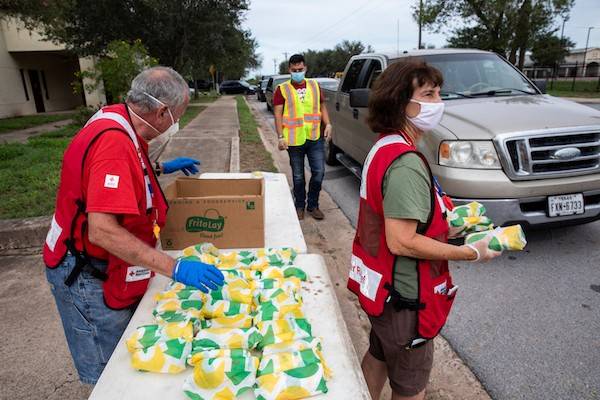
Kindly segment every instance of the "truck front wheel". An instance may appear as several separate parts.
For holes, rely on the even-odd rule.
[[[331,166],[338,165],[339,163],[338,158],[337,160],[336,156],[340,151],[340,149],[333,143],[333,139],[328,141],[326,139],[325,144],[325,154],[326,158],[325,160],[327,164]]]

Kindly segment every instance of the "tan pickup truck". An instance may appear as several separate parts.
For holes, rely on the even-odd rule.
[[[476,50],[445,49],[409,51],[399,55],[379,54],[361,54],[350,59],[337,92],[326,91],[327,104],[334,127],[333,138],[326,151],[327,163],[342,162],[360,177],[360,168],[377,136],[365,123],[369,91],[377,77],[389,64],[417,57],[438,68],[444,74],[444,84],[441,91],[446,107],[444,116],[438,128],[424,136],[418,148],[428,159],[434,173],[444,189],[458,204],[476,200],[484,204],[490,217],[498,225],[513,223],[535,226],[575,224],[594,221],[600,218],[600,112],[589,107],[544,94],[543,82],[536,85],[503,58],[493,53]]]

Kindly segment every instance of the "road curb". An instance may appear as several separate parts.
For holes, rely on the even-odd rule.
[[[239,154],[240,150],[240,140],[239,136],[231,138],[230,157],[230,161],[229,172],[240,172],[240,158]]]
[[[20,219],[0,220],[0,253],[29,250],[32,252],[41,250],[47,233],[49,228],[52,216],[42,216],[40,217],[26,218]]]

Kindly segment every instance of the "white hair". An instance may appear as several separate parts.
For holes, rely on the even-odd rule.
[[[132,104],[136,105],[142,112],[149,112],[159,107],[161,105],[146,94],[148,94],[163,102],[171,108],[176,108],[184,103],[189,96],[189,88],[187,83],[180,74],[171,68],[161,66],[157,66],[145,70],[138,74],[133,80],[131,84],[131,88],[127,95],[127,101]]]

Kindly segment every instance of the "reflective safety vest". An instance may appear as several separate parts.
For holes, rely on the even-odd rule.
[[[109,308],[119,309],[127,307],[139,301],[145,292],[153,272],[141,266],[132,266],[112,254],[108,256],[106,273],[97,269],[90,262],[90,256],[86,254],[87,226],[86,200],[83,195],[82,181],[86,157],[90,148],[102,134],[108,131],[121,131],[124,135],[123,140],[131,140],[139,157],[139,167],[144,177],[146,211],[133,222],[134,227],[130,232],[151,247],[155,246],[157,239],[153,231],[155,226],[163,227],[166,221],[167,203],[146,153],[139,143],[139,138],[131,125],[128,113],[124,104],[119,104],[105,107],[98,111],[77,134],[69,145],[63,157],[60,183],[57,196],[55,213],[43,249],[43,258],[47,267],[56,268],[69,253],[75,257],[76,265],[65,281],[66,286],[72,285],[81,271],[86,269],[95,277],[104,281],[103,285],[104,301]]]
[[[306,92],[303,101],[300,101],[297,91],[289,80],[279,86],[283,97],[285,100],[282,124],[284,137],[289,146],[301,146],[308,140],[316,141],[320,138],[321,132],[320,128],[321,124],[320,90],[317,81],[310,79],[306,79]]]
[[[384,215],[382,185],[386,172],[393,162],[403,155],[410,152],[418,154],[423,160],[429,171],[429,166],[423,155],[401,134],[392,134],[380,137],[367,156],[362,173],[358,222],[353,246],[348,284],[348,288],[357,295],[364,311],[371,316],[379,316],[383,313],[385,302],[391,302],[395,307],[412,309],[417,312],[417,328],[418,336],[408,345],[423,342],[436,336],[444,325],[451,308],[457,288],[452,282],[447,261],[417,260],[418,286],[418,300],[405,299],[393,288],[393,279],[396,257],[387,246]],[[437,241],[447,242],[448,226],[444,216],[446,206],[440,192],[437,189],[430,171],[431,185],[431,211],[425,229],[418,232]]]

